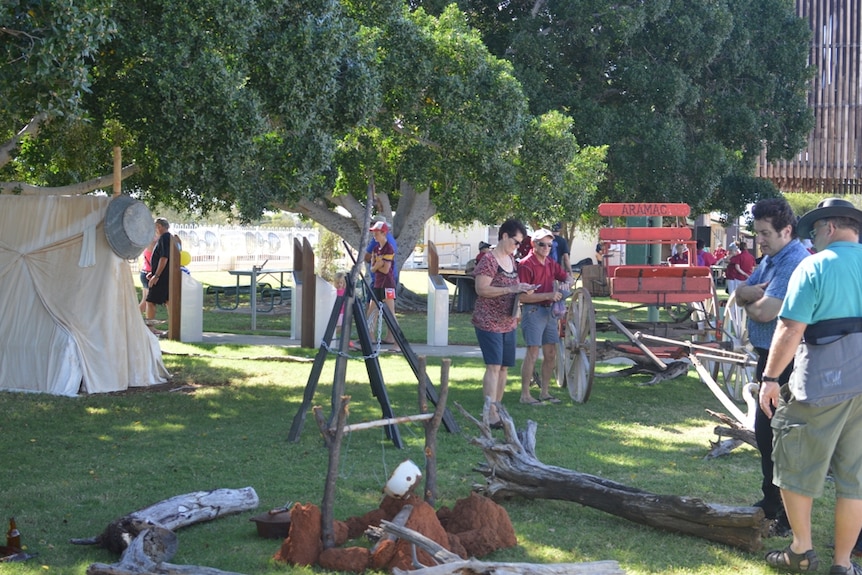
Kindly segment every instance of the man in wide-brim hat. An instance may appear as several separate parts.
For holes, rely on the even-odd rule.
[[[816,571],[819,563],[812,541],[811,516],[814,498],[821,496],[827,474],[831,472],[836,492],[834,554],[830,575],[860,575],[862,568],[850,560],[862,526],[862,381],[859,375],[862,367],[862,252],[859,240],[862,212],[847,200],[831,198],[822,201],[798,221],[799,236],[812,238],[817,253],[802,260],[791,276],[763,374],[760,392],[760,406],[771,418],[774,431],[774,483],[779,487],[793,534],[793,540],[787,548],[766,553],[766,562],[779,569],[800,572]],[[794,369],[788,384],[779,387],[778,376],[795,356]]]
[[[798,234],[801,238],[807,238],[816,239],[812,233],[815,223],[830,218],[848,218],[862,225],[862,210],[857,209],[852,203],[846,200],[838,198],[829,198],[818,203],[817,207],[804,214],[800,219],[797,226]]]

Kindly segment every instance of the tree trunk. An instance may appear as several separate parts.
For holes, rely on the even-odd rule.
[[[655,494],[599,477],[541,463],[535,456],[535,443],[536,423],[528,420],[527,429],[516,434],[514,424],[503,406],[497,405],[503,419],[506,438],[504,446],[494,439],[487,425],[473,418],[459,405],[463,414],[480,428],[483,436],[472,441],[483,449],[487,462],[476,469],[486,477],[486,484],[474,486],[474,490],[487,495],[497,501],[515,496],[573,501],[646,525],[670,531],[694,535],[750,551],[758,551],[762,546],[762,539],[768,528],[762,509],[754,507],[734,507],[707,503],[697,498]]]

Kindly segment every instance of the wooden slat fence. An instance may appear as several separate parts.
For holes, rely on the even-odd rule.
[[[808,138],[808,145],[794,160],[766,163],[766,153],[761,154],[756,175],[770,179],[782,190],[845,194],[862,194],[862,100],[860,66],[862,56],[862,0],[796,0],[797,14],[809,20],[812,32],[811,65],[818,69],[809,92],[809,102],[815,113],[815,126]]]

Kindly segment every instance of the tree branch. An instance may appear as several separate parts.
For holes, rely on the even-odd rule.
[[[113,174],[108,174],[87,181],[56,187],[44,187],[22,182],[0,182],[0,195],[36,195],[40,196],[61,195],[82,195],[100,189],[110,189],[113,184]],[[123,168],[121,172],[121,179],[125,179],[139,172],[140,168],[135,163]]]
[[[36,136],[39,132],[43,124],[47,122],[49,117],[46,112],[42,112],[34,117],[12,138],[0,145],[0,168],[11,162],[13,152],[18,146],[22,138],[27,135]]]

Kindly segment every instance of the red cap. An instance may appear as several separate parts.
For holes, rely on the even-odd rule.
[[[382,221],[377,221],[370,229],[371,232],[378,231],[385,233],[388,233],[389,229],[387,223]]]

